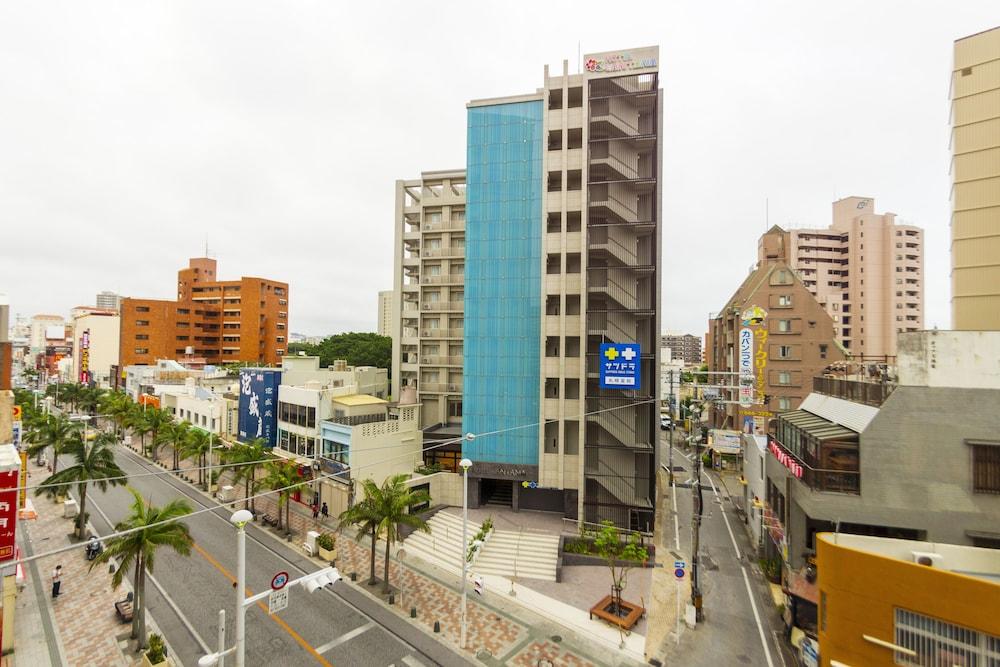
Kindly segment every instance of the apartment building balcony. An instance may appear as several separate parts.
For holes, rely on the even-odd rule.
[[[418,393],[443,393],[447,394],[460,393],[463,391],[463,385],[461,382],[449,383],[421,382],[418,386]]]
[[[419,264],[421,258],[419,254],[409,254],[403,256],[402,261],[402,265],[405,267],[411,267],[415,269],[419,268]]]
[[[435,222],[425,222],[421,224],[420,228],[423,232],[446,231],[461,231],[465,229],[465,218],[457,219],[443,220]]]
[[[581,315],[568,315],[564,316],[554,315],[545,315],[544,322],[545,335],[552,336],[556,336],[560,335],[560,322],[562,321],[567,335],[574,335],[579,333],[581,324]]]
[[[464,328],[429,328],[422,331],[422,338],[427,339],[462,339],[464,336]]]
[[[463,367],[463,356],[450,356],[428,355],[424,355],[421,362],[421,365],[426,366],[446,366]]]
[[[419,230],[409,229],[404,227],[403,233],[402,237],[404,242],[410,241],[413,242],[419,242],[421,238],[421,231]]]
[[[825,377],[813,377],[813,391],[822,394],[854,402],[879,407],[891,394],[897,385],[892,382],[876,382],[841,378]]]
[[[464,301],[450,301],[436,300],[434,301],[424,301],[421,308],[426,312],[445,312],[464,311]]]
[[[420,281],[421,284],[430,285],[459,285],[464,284],[464,273],[460,274],[452,274],[430,275],[423,276]]]
[[[425,248],[423,251],[423,257],[428,258],[462,258],[465,254],[465,250],[464,246],[455,247],[450,245],[449,247],[429,248]]]

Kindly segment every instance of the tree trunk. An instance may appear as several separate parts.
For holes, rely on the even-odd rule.
[[[387,533],[384,569],[384,580],[383,593],[388,594],[390,590],[389,577],[390,550],[391,546],[391,541]]]
[[[52,449],[53,451],[53,455],[52,474],[55,475],[57,471],[58,465],[58,449],[54,445]]]
[[[139,614],[142,603],[140,573],[143,566],[143,560],[141,554],[136,558],[133,587],[133,615],[131,633],[131,639],[138,639],[139,635]]]
[[[290,495],[286,501],[285,512],[286,510],[286,531],[291,534],[290,515]]]
[[[148,639],[146,631],[145,616],[145,589],[144,591],[146,575],[144,559],[142,565],[139,571],[141,593],[140,597],[141,601],[141,605],[138,609],[138,631],[139,635],[138,640],[140,650],[148,647]]]
[[[371,561],[370,566],[370,576],[369,585],[374,585],[376,582],[375,569],[375,565],[377,542],[377,527],[373,526],[372,531]]]
[[[84,535],[86,516],[85,510],[86,506],[87,484],[83,483],[79,485],[78,490],[80,498],[79,513],[77,520],[76,532],[79,539],[83,539]]]

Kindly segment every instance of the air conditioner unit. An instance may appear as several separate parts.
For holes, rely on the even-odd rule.
[[[433,306],[429,303],[423,305],[425,310],[430,310],[432,307]]]
[[[940,568],[944,566],[944,556],[938,553],[930,552],[912,551],[911,554],[913,562],[933,567]]]
[[[453,391],[452,392],[459,390],[458,389],[457,385],[452,384],[450,385],[449,386],[449,391]]]

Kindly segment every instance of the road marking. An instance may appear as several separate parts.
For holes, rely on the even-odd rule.
[[[426,667],[426,665],[414,657],[414,656],[408,655],[402,658],[402,662],[411,667]]]
[[[769,648],[754,598],[748,576],[745,567],[741,565],[740,567],[743,577],[757,627],[762,646],[764,650],[767,663],[769,667],[774,667],[774,663],[771,656]]]
[[[347,632],[324,645],[316,647],[315,651],[320,654],[327,652],[332,649],[375,627],[375,623],[370,622]]]
[[[675,538],[675,550],[679,552],[680,548],[679,537],[679,521],[677,507],[677,500],[676,483],[672,483],[673,501],[674,528]]]
[[[146,576],[158,591],[177,616],[184,626],[197,642],[204,653],[211,653],[212,650],[195,629],[193,625],[187,617],[181,612],[180,608],[159,582],[151,573],[147,572]],[[92,497],[88,499],[88,506],[93,507],[114,530],[115,523],[111,521],[107,514],[103,511],[97,503],[95,498]],[[143,605],[148,611],[148,604],[143,600]]]
[[[275,622],[301,646],[315,658],[319,663],[325,667],[332,667],[334,666],[321,655],[279,616],[269,614],[269,618]],[[236,582],[236,578],[209,553],[195,543],[192,545],[195,550],[232,582]],[[262,602],[258,602],[257,606],[267,613],[268,607]],[[250,596],[254,594],[248,587],[245,591],[245,596]]]

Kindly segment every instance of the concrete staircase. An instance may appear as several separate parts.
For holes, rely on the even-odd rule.
[[[495,530],[478,556],[473,566],[474,572],[505,577],[530,578],[556,582],[559,545],[559,536],[536,532],[519,532]]]
[[[556,572],[558,560],[559,536],[537,532],[519,532],[494,530],[470,568],[475,573],[506,577],[529,578],[556,581]],[[464,550],[462,544],[462,519],[456,515],[439,511],[428,522],[431,528],[431,533],[415,532],[404,540],[403,545],[408,557],[416,556],[455,574],[460,574]],[[479,525],[469,521],[468,536],[470,540],[479,529]]]

